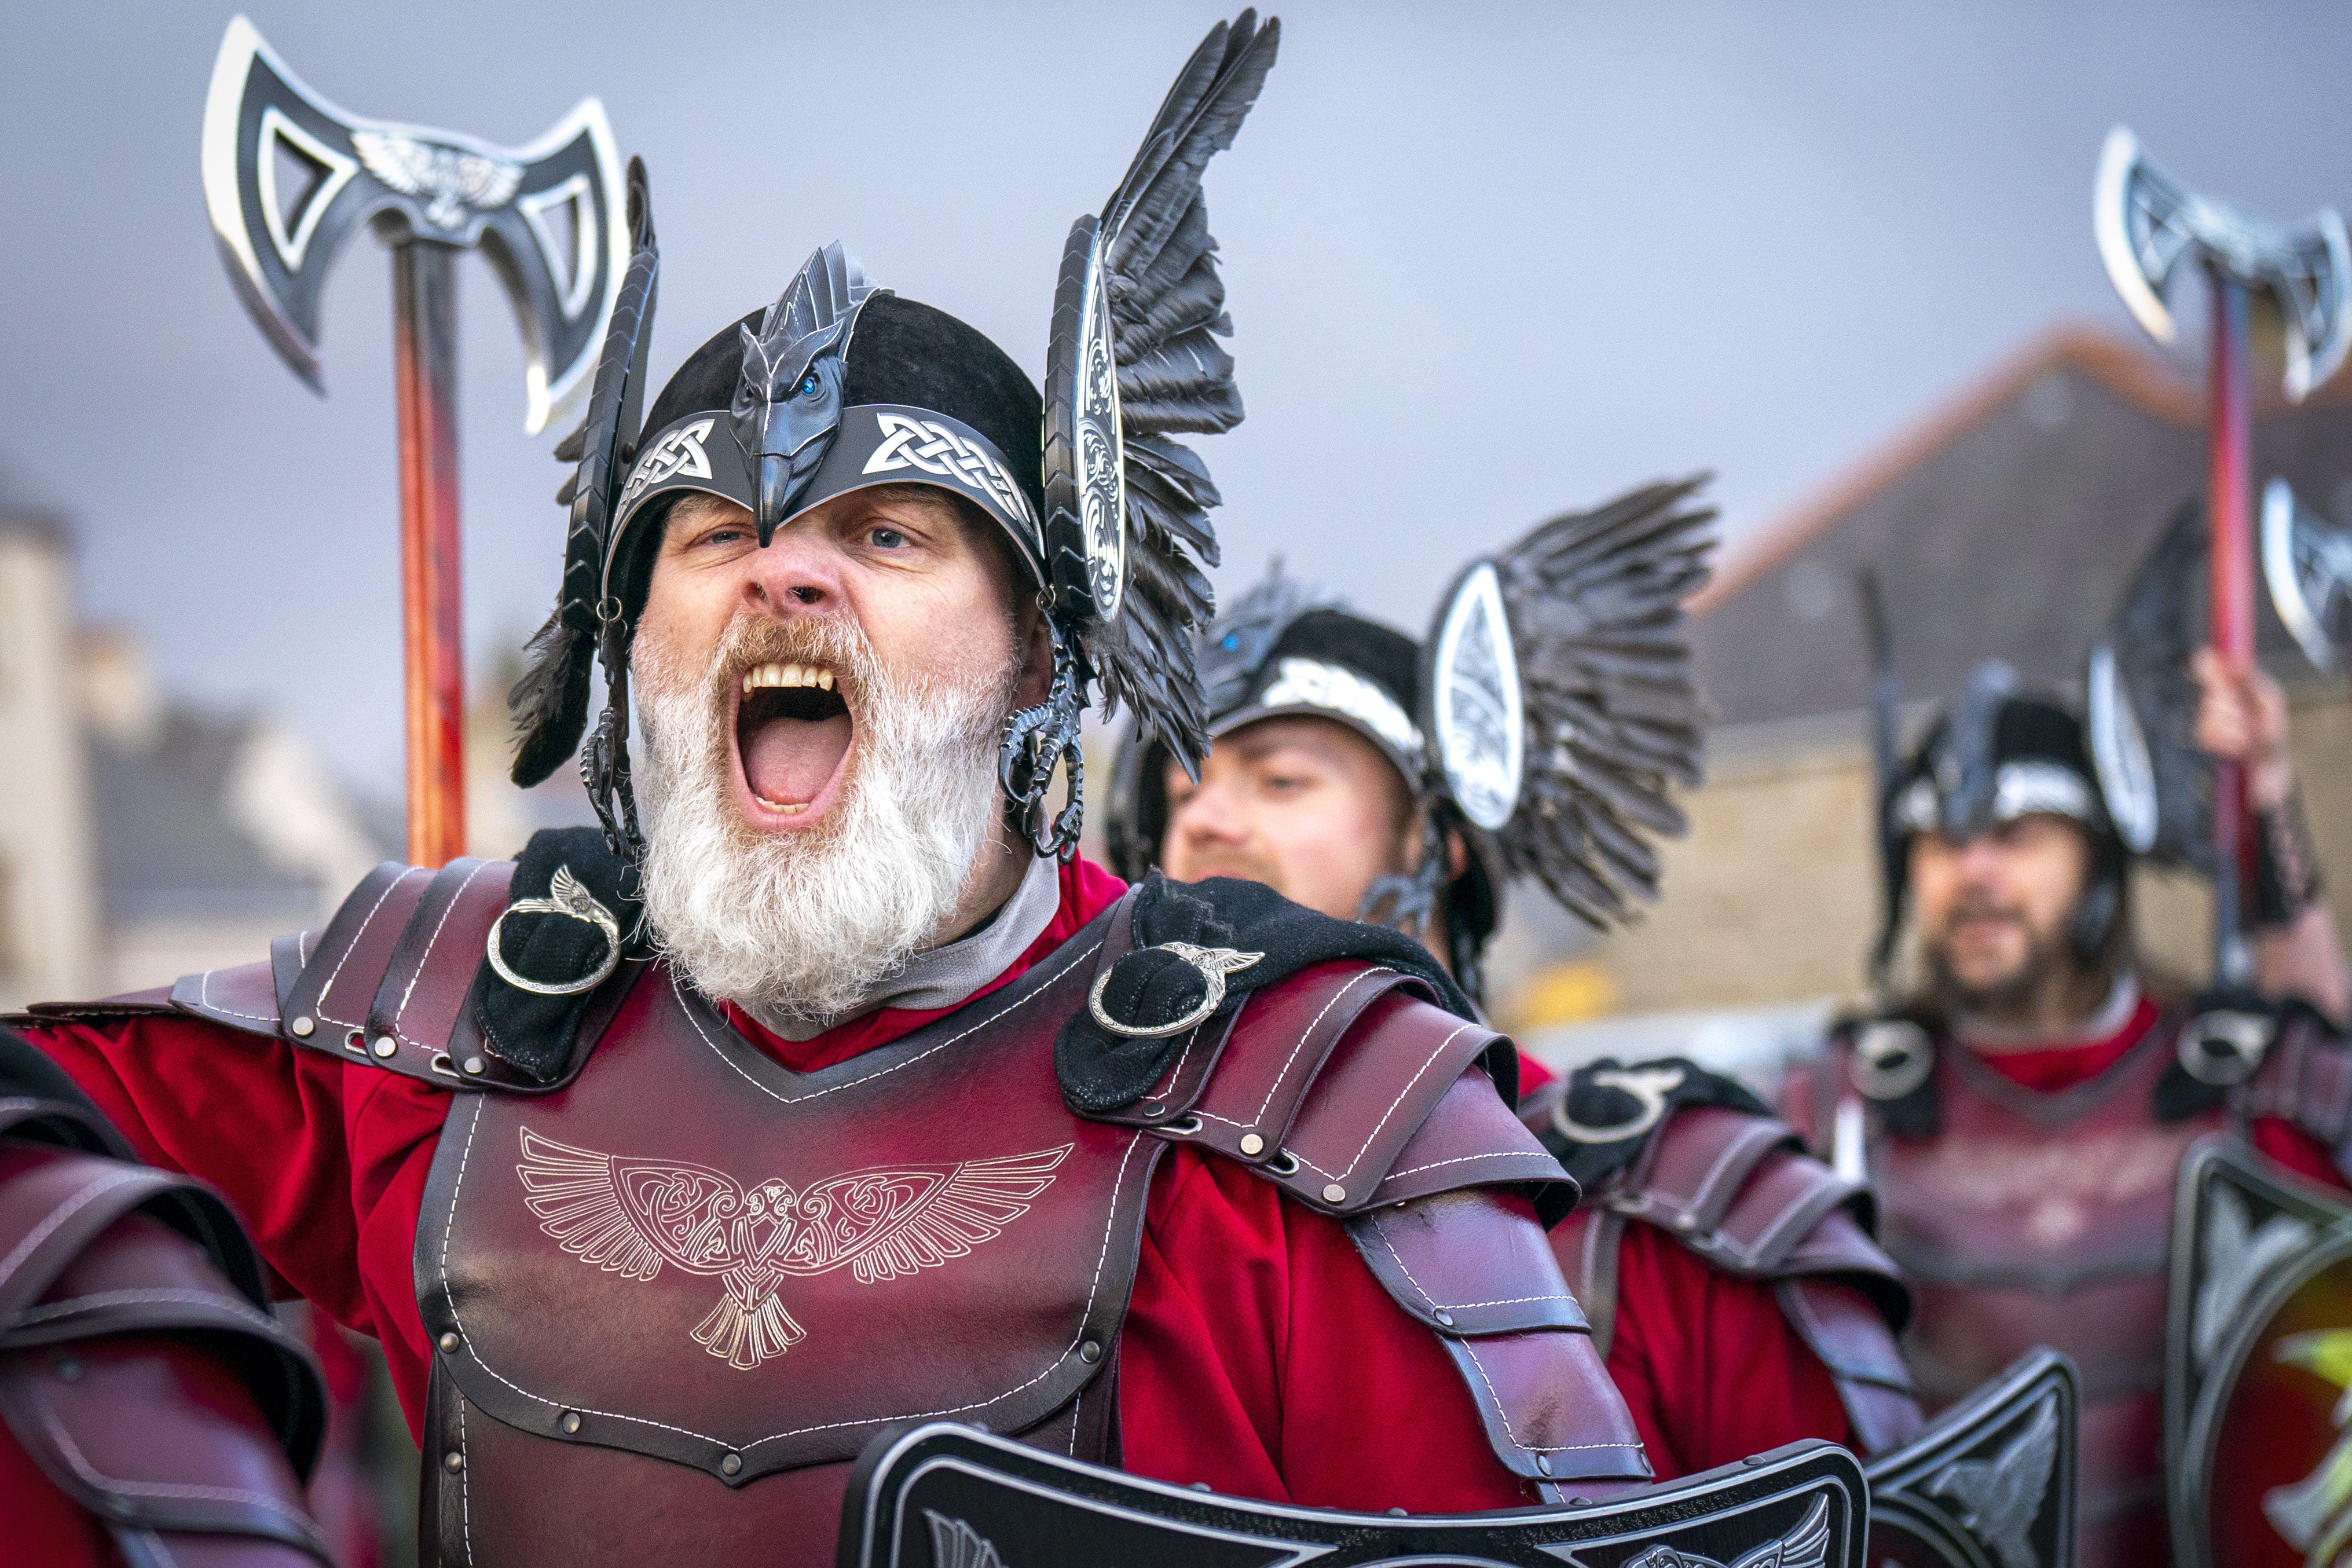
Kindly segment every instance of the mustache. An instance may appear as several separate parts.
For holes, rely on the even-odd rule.
[[[1942,922],[1943,929],[1948,930],[1964,921],[2001,921],[2030,930],[2031,923],[2024,911],[2013,906],[2000,903],[1988,897],[1964,895],[1947,913]]]

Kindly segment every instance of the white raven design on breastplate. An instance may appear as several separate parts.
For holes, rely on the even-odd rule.
[[[697,1276],[719,1276],[726,1292],[691,1333],[695,1341],[736,1369],[749,1371],[807,1336],[775,1294],[785,1276],[815,1276],[846,1266],[861,1284],[891,1280],[964,1256],[1025,1213],[1075,1145],[992,1160],[866,1168],[797,1187],[772,1176],[747,1188],[722,1172],[690,1163],[623,1157],[575,1148],[524,1128],[518,1173],[541,1230],[571,1255],[633,1280],[652,1280],[667,1262]]]

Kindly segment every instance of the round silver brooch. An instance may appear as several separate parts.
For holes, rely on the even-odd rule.
[[[508,984],[533,994],[554,996],[571,995],[593,990],[615,972],[623,948],[616,918],[580,883],[566,867],[560,867],[551,879],[549,897],[521,900],[510,904],[493,923],[487,937],[487,958],[494,972]],[[558,913],[596,927],[605,941],[605,954],[597,968],[583,979],[554,984],[534,981],[519,974],[509,966],[500,952],[499,931],[506,917],[520,913]]]
[[[1580,1122],[1568,1113],[1568,1100],[1564,1096],[1553,1111],[1553,1125],[1569,1139],[1586,1145],[1615,1142],[1647,1133],[1662,1119],[1669,1104],[1669,1096],[1685,1082],[1685,1073],[1681,1068],[1646,1068],[1605,1069],[1592,1073],[1586,1081],[1594,1086],[1619,1090],[1636,1100],[1635,1114],[1616,1124],[1599,1126]]]
[[[1226,948],[1203,948],[1173,941],[1138,952],[1167,952],[1190,965],[1204,977],[1205,994],[1202,1001],[1180,1018],[1160,1026],[1131,1026],[1109,1016],[1101,1002],[1115,964],[1106,967],[1095,981],[1087,999],[1090,1015],[1100,1026],[1118,1036],[1133,1038],[1160,1038],[1191,1029],[1215,1013],[1226,995],[1226,975],[1253,966],[1264,957],[1264,952],[1246,952]]]

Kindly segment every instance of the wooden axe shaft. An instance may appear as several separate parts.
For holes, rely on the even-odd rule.
[[[425,240],[394,246],[395,349],[402,524],[406,769],[407,858],[412,864],[436,868],[465,852],[464,685],[461,603],[460,510],[456,420],[456,249]]]
[[[2250,382],[2247,364],[2249,299],[2245,285],[2219,266],[2209,266],[2210,351],[2209,365],[2209,416],[2210,621],[2211,643],[2223,660],[2239,668],[2251,664],[2254,650],[2254,609],[2250,511]],[[2216,763],[2212,816],[2215,856],[2214,974],[2224,983],[2243,984],[2251,978],[2242,941],[2241,852],[2244,838],[2245,799],[2242,770],[2236,763]]]

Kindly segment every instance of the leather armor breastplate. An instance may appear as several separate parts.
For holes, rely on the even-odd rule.
[[[2168,1016],[2106,1073],[2066,1091],[2050,1095],[2017,1087],[1958,1047],[1938,1049],[1935,1086],[1941,1121],[1937,1135],[1919,1141],[1882,1135],[1871,1149],[1872,1177],[1882,1202],[1882,1240],[1914,1285],[1918,1308],[1905,1345],[1923,1399],[1931,1409],[1951,1403],[2038,1344],[2072,1355],[2082,1373],[2081,1510],[2086,1564],[2104,1560],[2097,1541],[2156,1551],[2161,1530],[2161,1397],[2166,1306],[2165,1267],[2178,1165],[2190,1142],[2222,1125],[2222,1111],[2162,1123],[2153,1114],[2154,1086],[2174,1059],[2179,1020]]]
[[[1080,1120],[1063,1106],[1051,1067],[1054,1032],[1083,997],[1102,921],[1010,986],[893,1044],[813,1075],[792,1073],[751,1045],[661,963],[642,973],[598,1047],[593,1068],[551,1095],[464,1097],[445,1130],[420,1220],[416,1269],[425,1323],[437,1346],[425,1459],[438,1490],[444,1561],[471,1563],[713,1559],[829,1563],[849,1460],[888,1423],[922,1417],[977,1422],[1082,1458],[1108,1459],[1110,1358],[1135,1272],[1150,1169],[1163,1143],[1139,1131]]]

